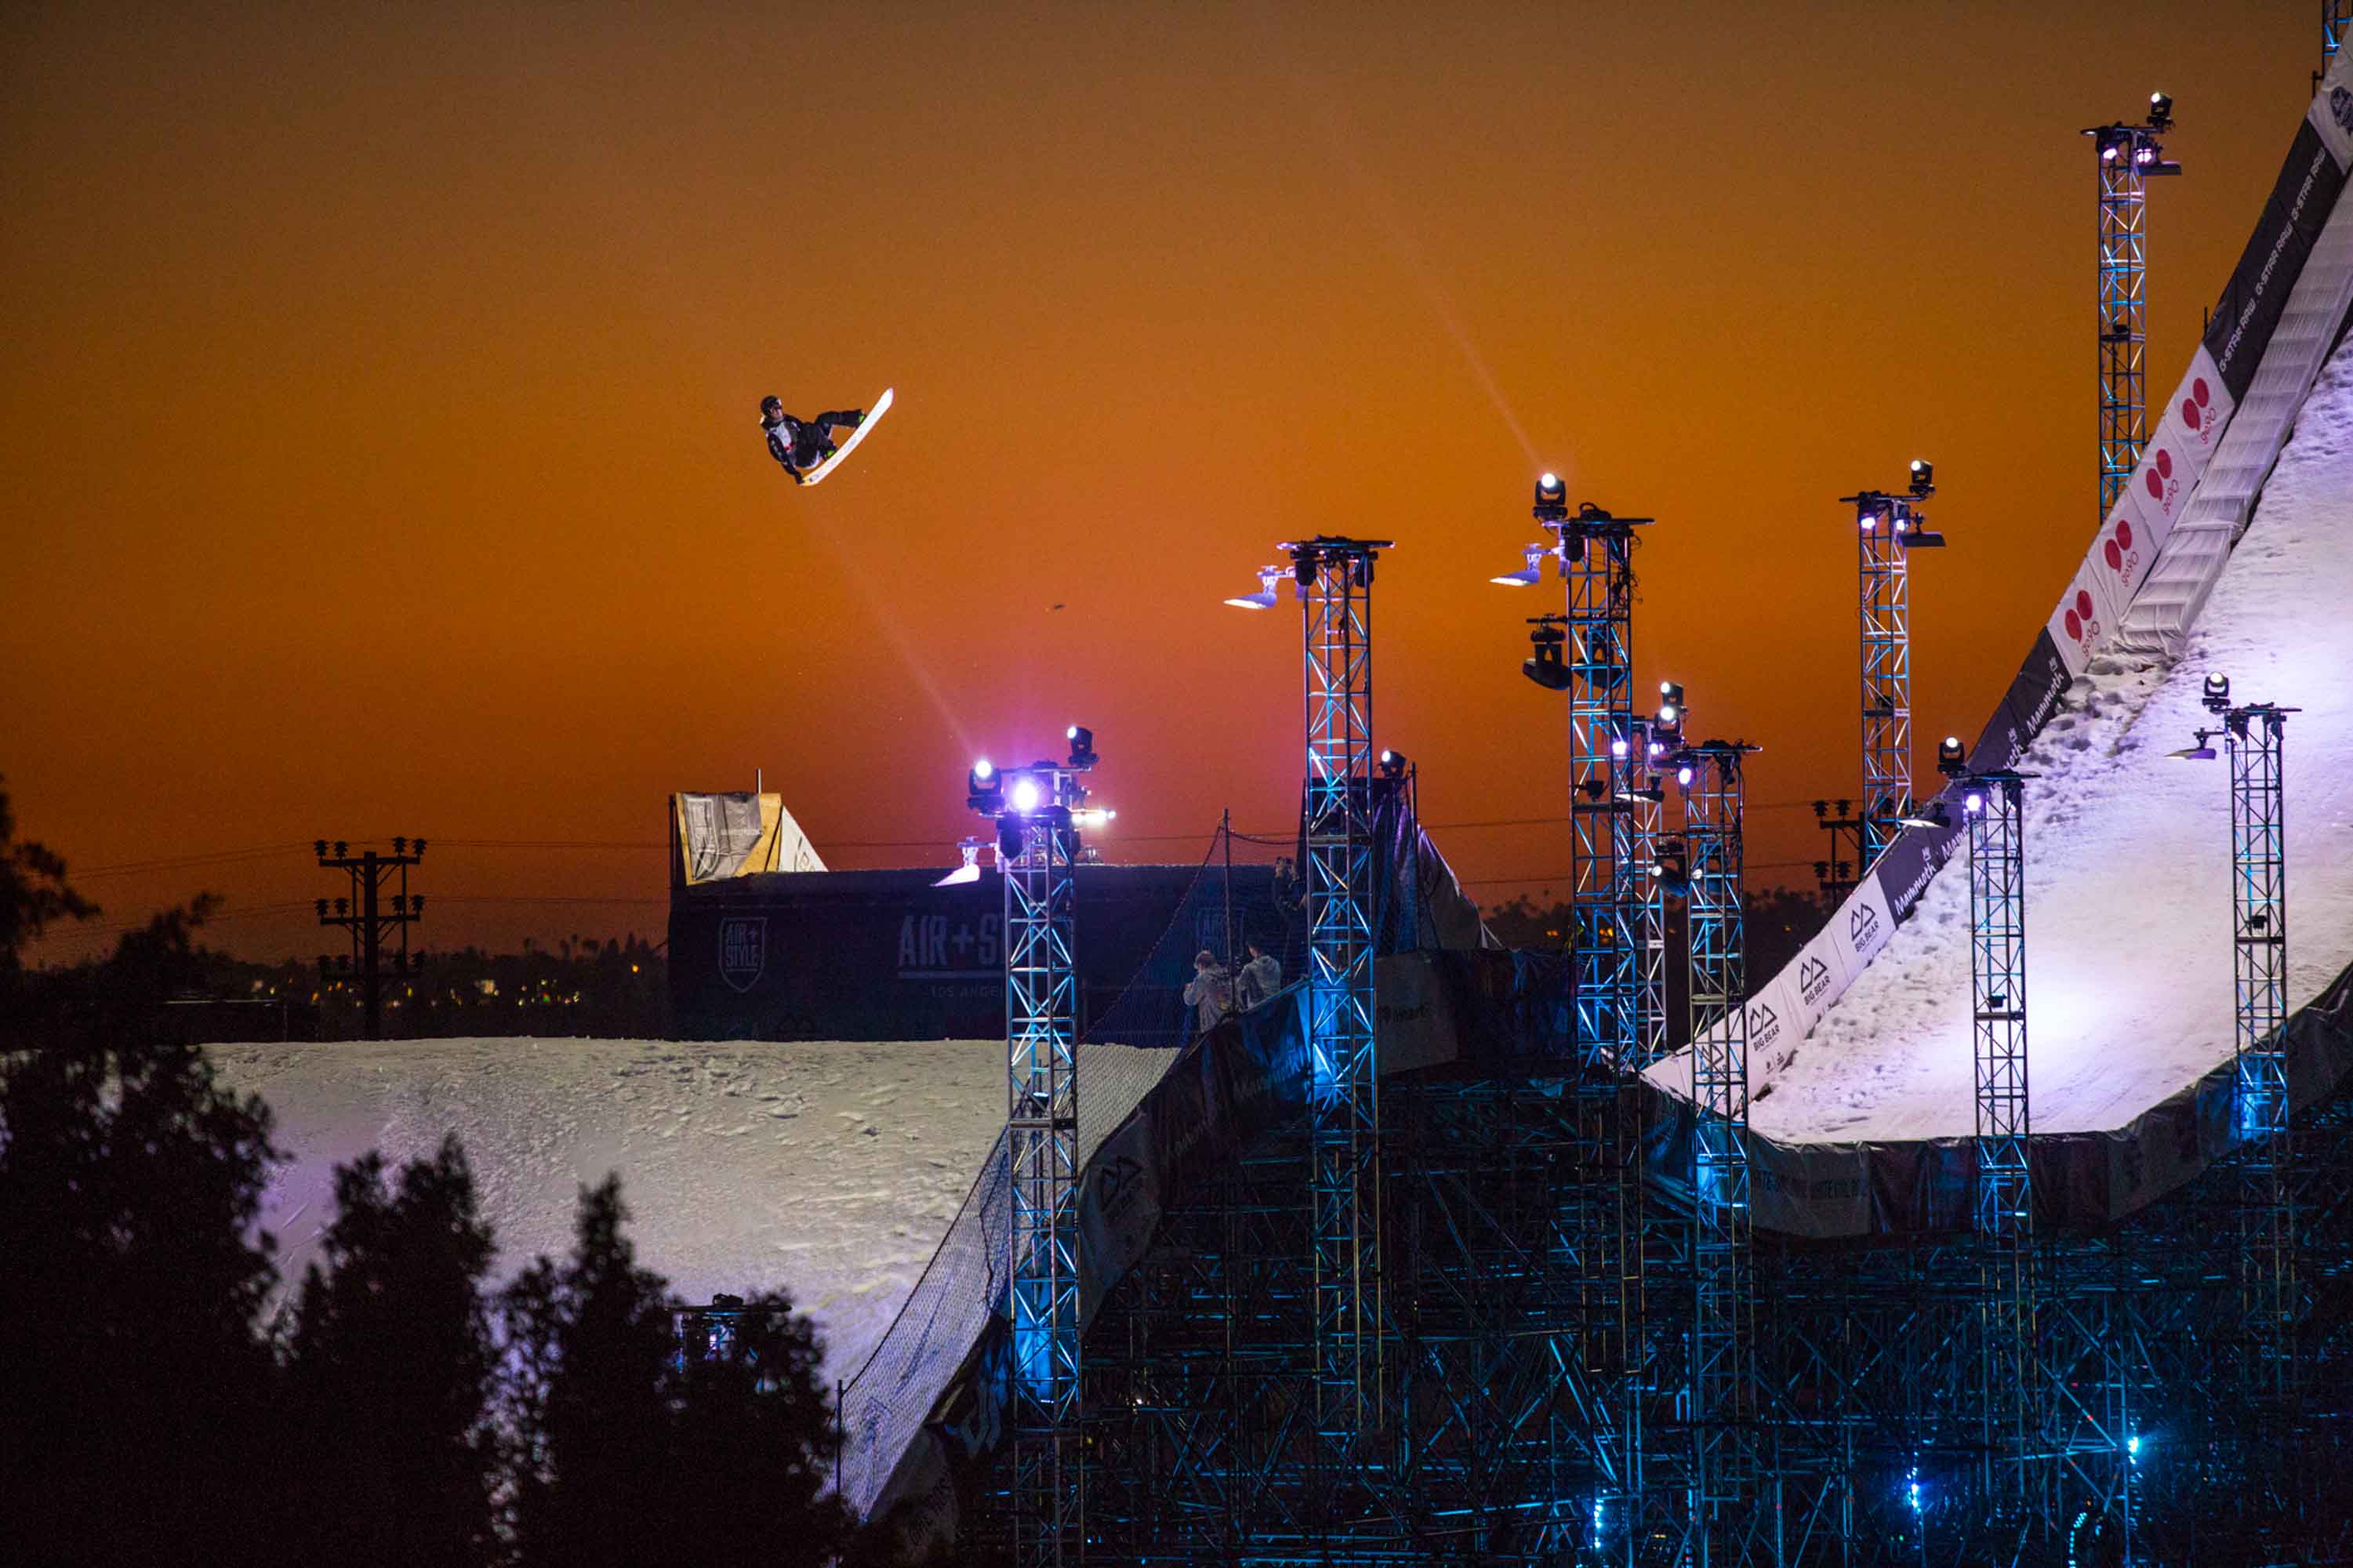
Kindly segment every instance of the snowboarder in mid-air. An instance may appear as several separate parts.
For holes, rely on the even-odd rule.
[[[837,430],[855,430],[866,420],[863,409],[828,412],[804,422],[785,413],[780,399],[771,395],[761,402],[761,422],[766,436],[768,449],[797,484],[806,483],[807,473],[838,454],[832,433]]]

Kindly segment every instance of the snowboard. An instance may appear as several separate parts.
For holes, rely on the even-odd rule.
[[[849,456],[892,406],[893,392],[887,388],[866,412],[862,420],[838,447],[834,454],[805,472],[803,479],[805,487],[818,484]]]

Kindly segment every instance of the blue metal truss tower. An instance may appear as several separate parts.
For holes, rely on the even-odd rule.
[[[1390,542],[1322,536],[1287,545],[1303,603],[1306,772],[1304,827],[1309,958],[1310,1100],[1314,1268],[1313,1318],[1318,1427],[1337,1464],[1348,1465],[1361,1438],[1385,1426],[1380,1181],[1381,1128],[1373,1027],[1375,885],[1371,823],[1374,760],[1371,594],[1377,555]]]
[[[1910,708],[1911,680],[1907,563],[1912,550],[1943,546],[1944,537],[1926,529],[1915,504],[1934,492],[1933,471],[1926,461],[1914,461],[1911,493],[1901,496],[1867,489],[1840,500],[1855,509],[1859,551],[1862,783],[1856,876],[1864,875],[1895,837],[1912,808]]]
[[[1965,776],[1963,799],[1968,845],[1976,1154],[1975,1224],[1980,1249],[1981,1405],[1989,1497],[2031,1507],[2037,1425],[2033,1205],[2028,1154],[2031,1133],[2025,963],[2023,775],[2006,771]]]
[[[2180,173],[2179,165],[2165,160],[2156,134],[2171,129],[2170,100],[2153,94],[2149,119],[2139,126],[2118,123],[2086,129],[2083,133],[2094,139],[2096,155],[2098,258],[2095,283],[2099,384],[2099,518],[2105,521],[2133,474],[2148,435],[2146,379],[2147,282],[2146,178]]]
[[[2286,924],[2283,753],[2284,718],[2295,709],[2231,702],[2229,678],[2218,675],[2206,678],[2205,706],[2220,720],[2230,766],[2235,1039],[2235,1117],[2243,1184],[2239,1209],[2242,1302],[2253,1383],[2265,1401],[2283,1405],[2295,1391],[2297,1290],[2292,1110],[2286,1073]],[[2200,729],[2191,757],[2211,758],[2212,731]]]
[[[1071,812],[1086,798],[1077,774],[1092,766],[1092,736],[1075,728],[1070,763],[1045,763],[1001,774],[979,763],[969,780],[969,804],[997,822],[1006,958],[1008,1200],[1008,1255],[1012,1432],[1009,1521],[1015,1563],[1022,1568],[1059,1568],[1084,1561],[1084,1496],[1080,1381],[1075,868],[1078,845]]]
[[[1585,1413],[1598,1486],[1591,1551],[1604,1554],[1613,1534],[1630,1555],[1646,1540],[1643,1419],[1644,1223],[1637,1120],[1624,1113],[1620,1074],[1664,1050],[1663,912],[1648,874],[1659,816],[1651,731],[1635,718],[1631,616],[1635,531],[1652,519],[1618,517],[1588,501],[1572,512],[1558,478],[1546,473],[1536,485],[1533,515],[1555,542],[1526,546],[1525,569],[1493,581],[1531,587],[1555,568],[1566,582],[1566,614],[1539,617],[1526,674],[1569,697],[1571,943],[1576,969],[1573,1024],[1579,1071],[1576,1083],[1577,1181],[1564,1187],[1556,1227],[1582,1285],[1577,1344],[1562,1346],[1564,1377]]]
[[[2322,0],[2321,11],[2322,35],[2322,62],[2315,79],[2316,88],[2320,78],[2325,77],[2339,51],[2353,43],[2353,0]]]

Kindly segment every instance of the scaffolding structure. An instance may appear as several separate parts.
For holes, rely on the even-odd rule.
[[[998,773],[984,761],[968,779],[968,804],[995,821],[1002,893],[1007,1019],[1008,1198],[1006,1270],[1010,1335],[1008,1407],[1011,1417],[1008,1537],[1019,1568],[1061,1568],[1085,1560],[1084,1480],[1079,1298],[1077,997],[1075,886],[1079,838],[1072,816],[1087,796],[1079,775],[1093,765],[1092,735],[1073,726],[1071,760]]]
[[[1856,876],[1863,875],[1895,837],[1912,810],[1910,704],[1911,681],[1908,561],[1912,550],[1943,546],[1944,536],[1927,530],[1915,504],[1934,492],[1933,470],[1926,462],[1915,460],[1910,492],[1902,496],[1867,489],[1840,500],[1854,508],[1859,544],[1859,598],[1862,781]]]
[[[2286,917],[2284,728],[2292,708],[2232,702],[2227,676],[2211,675],[2205,681],[2204,705],[2219,722],[2219,731],[2201,728],[2185,757],[2211,761],[2214,735],[2222,737],[2229,761],[2234,995],[2234,1136],[2244,1148],[2240,1161],[2244,1181],[2239,1216],[2241,1288],[2248,1370],[2261,1397],[2278,1415],[2291,1413],[2298,1389],[2295,1322],[2297,1295],[2293,1180],[2295,1158],[2286,1054]]]
[[[2028,1052],[2024,900],[2023,775],[2006,771],[1964,777],[1968,865],[1977,1178],[1974,1214],[1983,1272],[1983,1346],[1980,1398],[1989,1495],[2024,1508],[2031,1505],[2037,1422],[2033,1198],[2029,1161],[2031,1124]]]
[[[1683,804],[1689,1018],[1694,1120],[1690,1259],[1694,1284],[1690,1391],[1694,1560],[1701,1565],[1736,1562],[1753,1521],[1754,1313],[1747,1126],[1749,1097],[1745,925],[1742,908],[1744,758],[1757,747],[1712,740],[1686,749],[1673,758]]]
[[[2171,100],[2153,94],[2150,113],[2143,124],[2115,123],[2085,129],[2096,150],[2098,260],[2095,277],[2099,400],[2099,519],[2104,523],[2137,468],[2148,435],[2146,379],[2147,313],[2146,179],[2153,175],[2179,174],[2180,166],[2165,159],[2157,135],[2172,128]]]
[[[1360,1439],[1384,1423],[1379,1089],[1374,1050],[1373,931],[1376,892],[1370,847],[1374,773],[1371,594],[1377,555],[1390,542],[1321,535],[1287,545],[1304,606],[1306,904],[1309,942],[1309,1026],[1316,1419],[1335,1465],[1355,1463]]]
[[[2353,41],[2353,0],[2321,0],[2321,28],[2322,58],[2320,67],[2314,76],[2316,89],[2333,63],[2338,52]]]

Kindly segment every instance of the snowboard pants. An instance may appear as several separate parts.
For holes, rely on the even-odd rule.
[[[807,422],[786,417],[786,427],[790,437],[793,468],[806,469],[834,454],[836,447],[831,437],[834,430],[853,428],[862,421],[862,410],[824,412]]]

